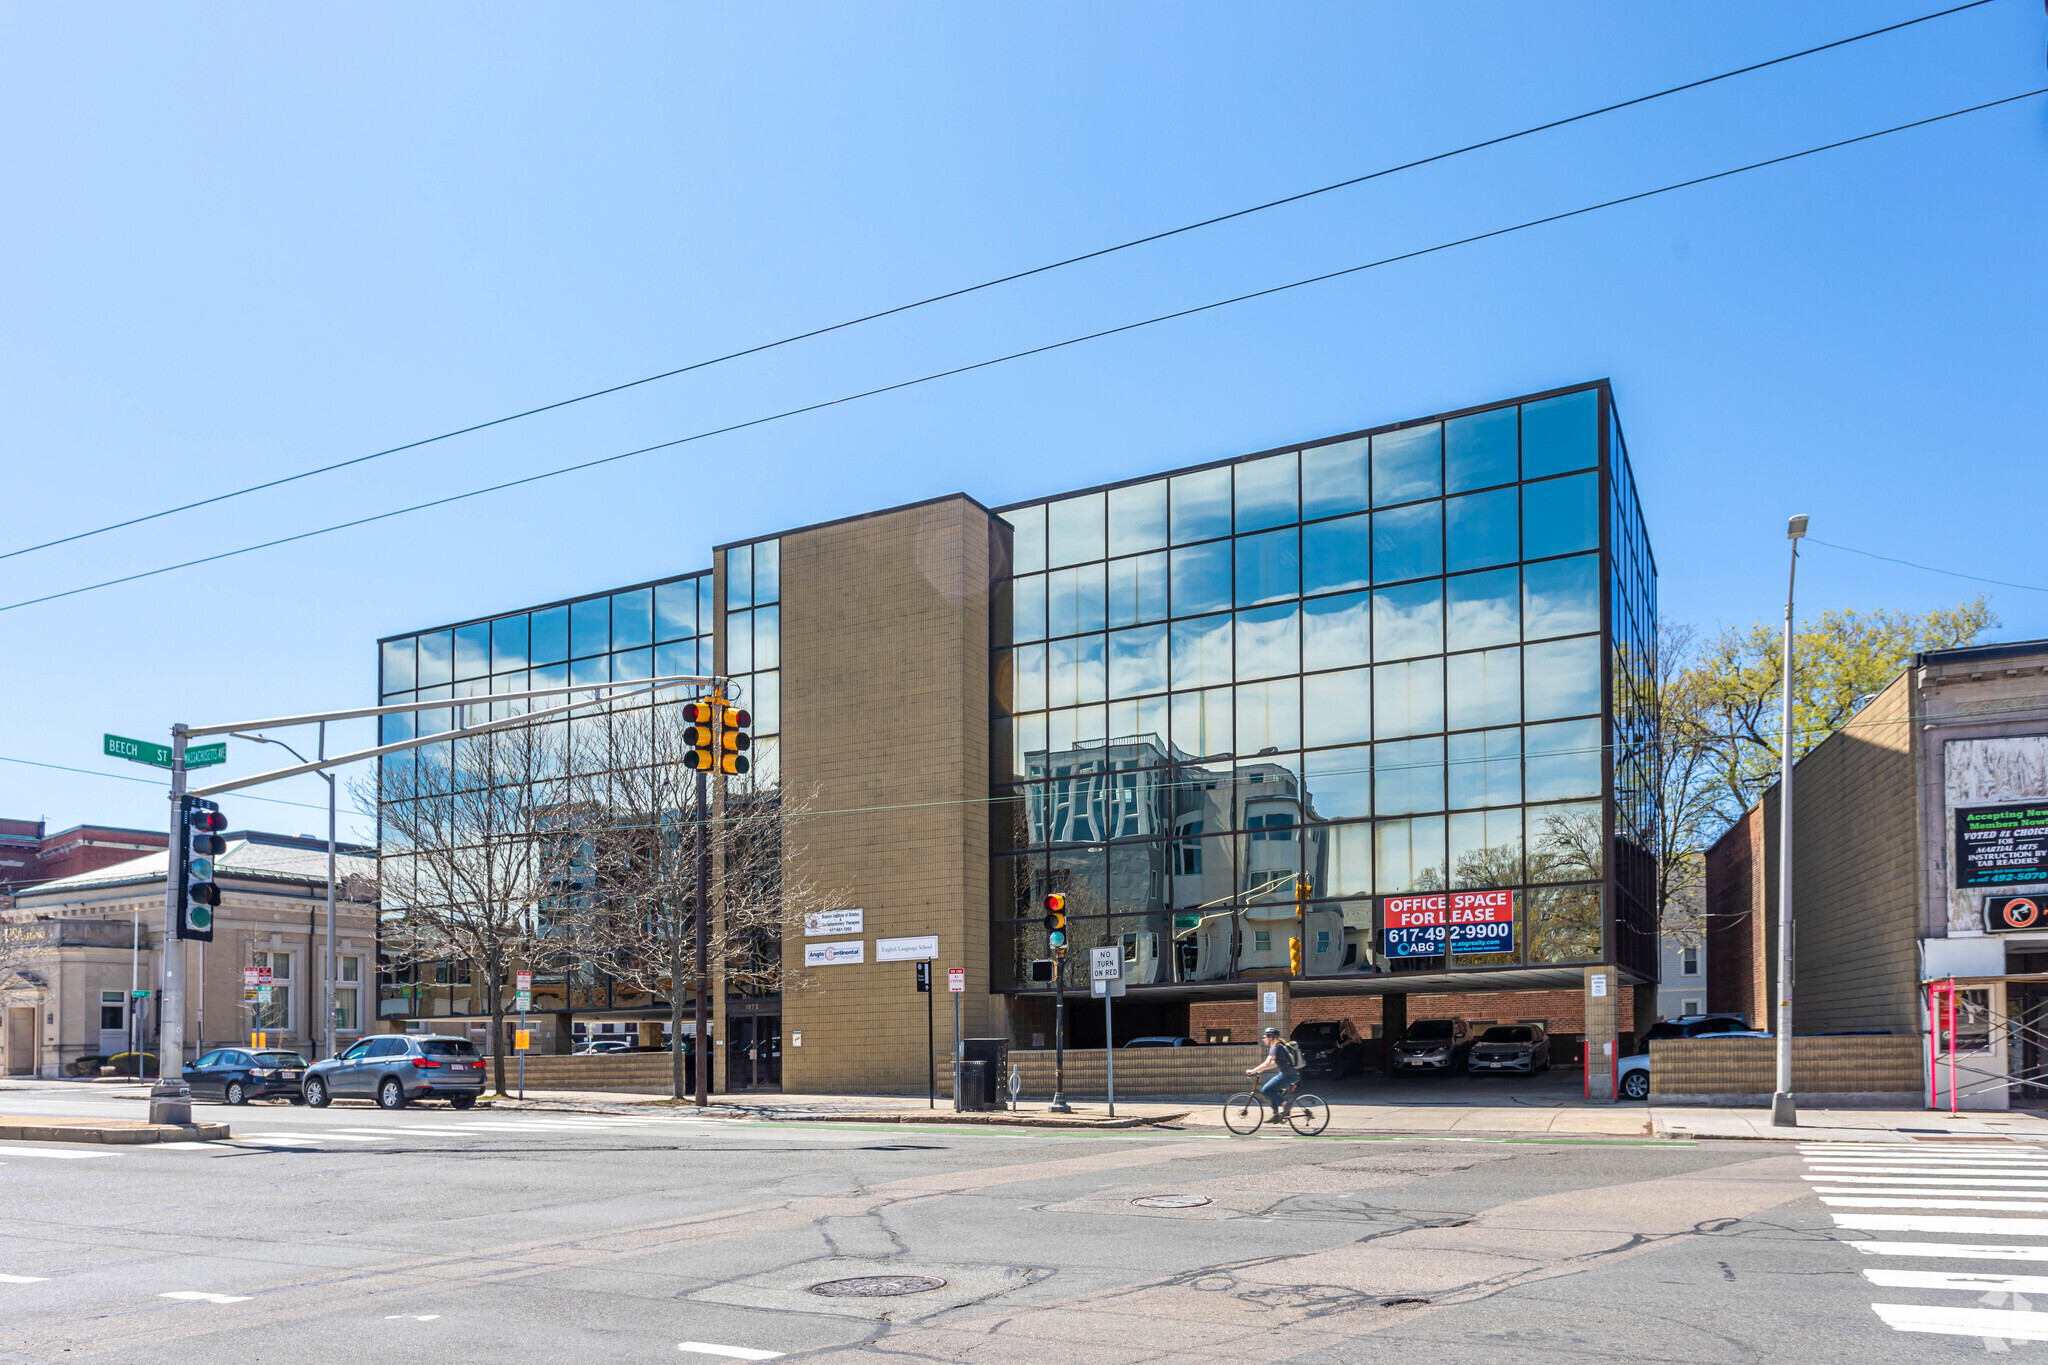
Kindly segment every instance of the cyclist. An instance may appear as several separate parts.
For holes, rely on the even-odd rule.
[[[1282,1120],[1287,1096],[1299,1084],[1300,1074],[1295,1062],[1292,1047],[1281,1036],[1279,1028],[1270,1026],[1263,1030],[1262,1042],[1266,1049],[1266,1056],[1258,1066],[1244,1073],[1251,1078],[1266,1074],[1268,1078],[1259,1084],[1258,1090],[1272,1106],[1274,1123]]]

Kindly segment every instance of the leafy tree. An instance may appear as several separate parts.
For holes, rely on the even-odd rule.
[[[1760,622],[1746,629],[1729,628],[1699,649],[1698,658],[1676,678],[1676,706],[1667,700],[1665,711],[1667,743],[1675,728],[1710,755],[1715,809],[1724,828],[1754,804],[1776,779],[1780,769],[1782,635],[1780,626]],[[1803,756],[1851,717],[1861,700],[1892,682],[1916,652],[1969,645],[1999,621],[1983,595],[1955,607],[1921,612],[1832,610],[1794,630],[1793,726],[1794,760]]]

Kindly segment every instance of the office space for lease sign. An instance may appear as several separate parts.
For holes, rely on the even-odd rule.
[[[1394,958],[1441,956],[1447,951],[1459,953],[1514,952],[1514,892],[1510,890],[1484,890],[1387,897],[1382,902],[1386,955]]]
[[[1955,860],[1956,885],[1963,888],[2048,882],[2048,801],[2030,801],[1978,807],[1958,807],[1955,812]]]

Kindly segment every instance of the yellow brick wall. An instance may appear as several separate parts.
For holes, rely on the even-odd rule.
[[[785,939],[783,1086],[788,1092],[922,1093],[926,1085],[926,999],[913,989],[913,964],[873,961],[880,938],[936,934],[942,955],[934,965],[939,1070],[948,1071],[952,1002],[944,987],[947,966],[966,967],[968,989],[961,1003],[967,1037],[998,1033],[988,988],[988,690],[991,515],[971,500],[957,496],[786,535],[781,540],[782,764],[785,793],[812,801],[817,814],[795,834],[794,870],[844,894],[841,904],[865,910],[865,962],[804,970],[801,929]]]

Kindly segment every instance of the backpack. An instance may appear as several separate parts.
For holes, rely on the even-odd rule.
[[[1292,1069],[1299,1072],[1305,1068],[1305,1059],[1301,1047],[1295,1041],[1283,1039],[1281,1045],[1286,1051]]]

